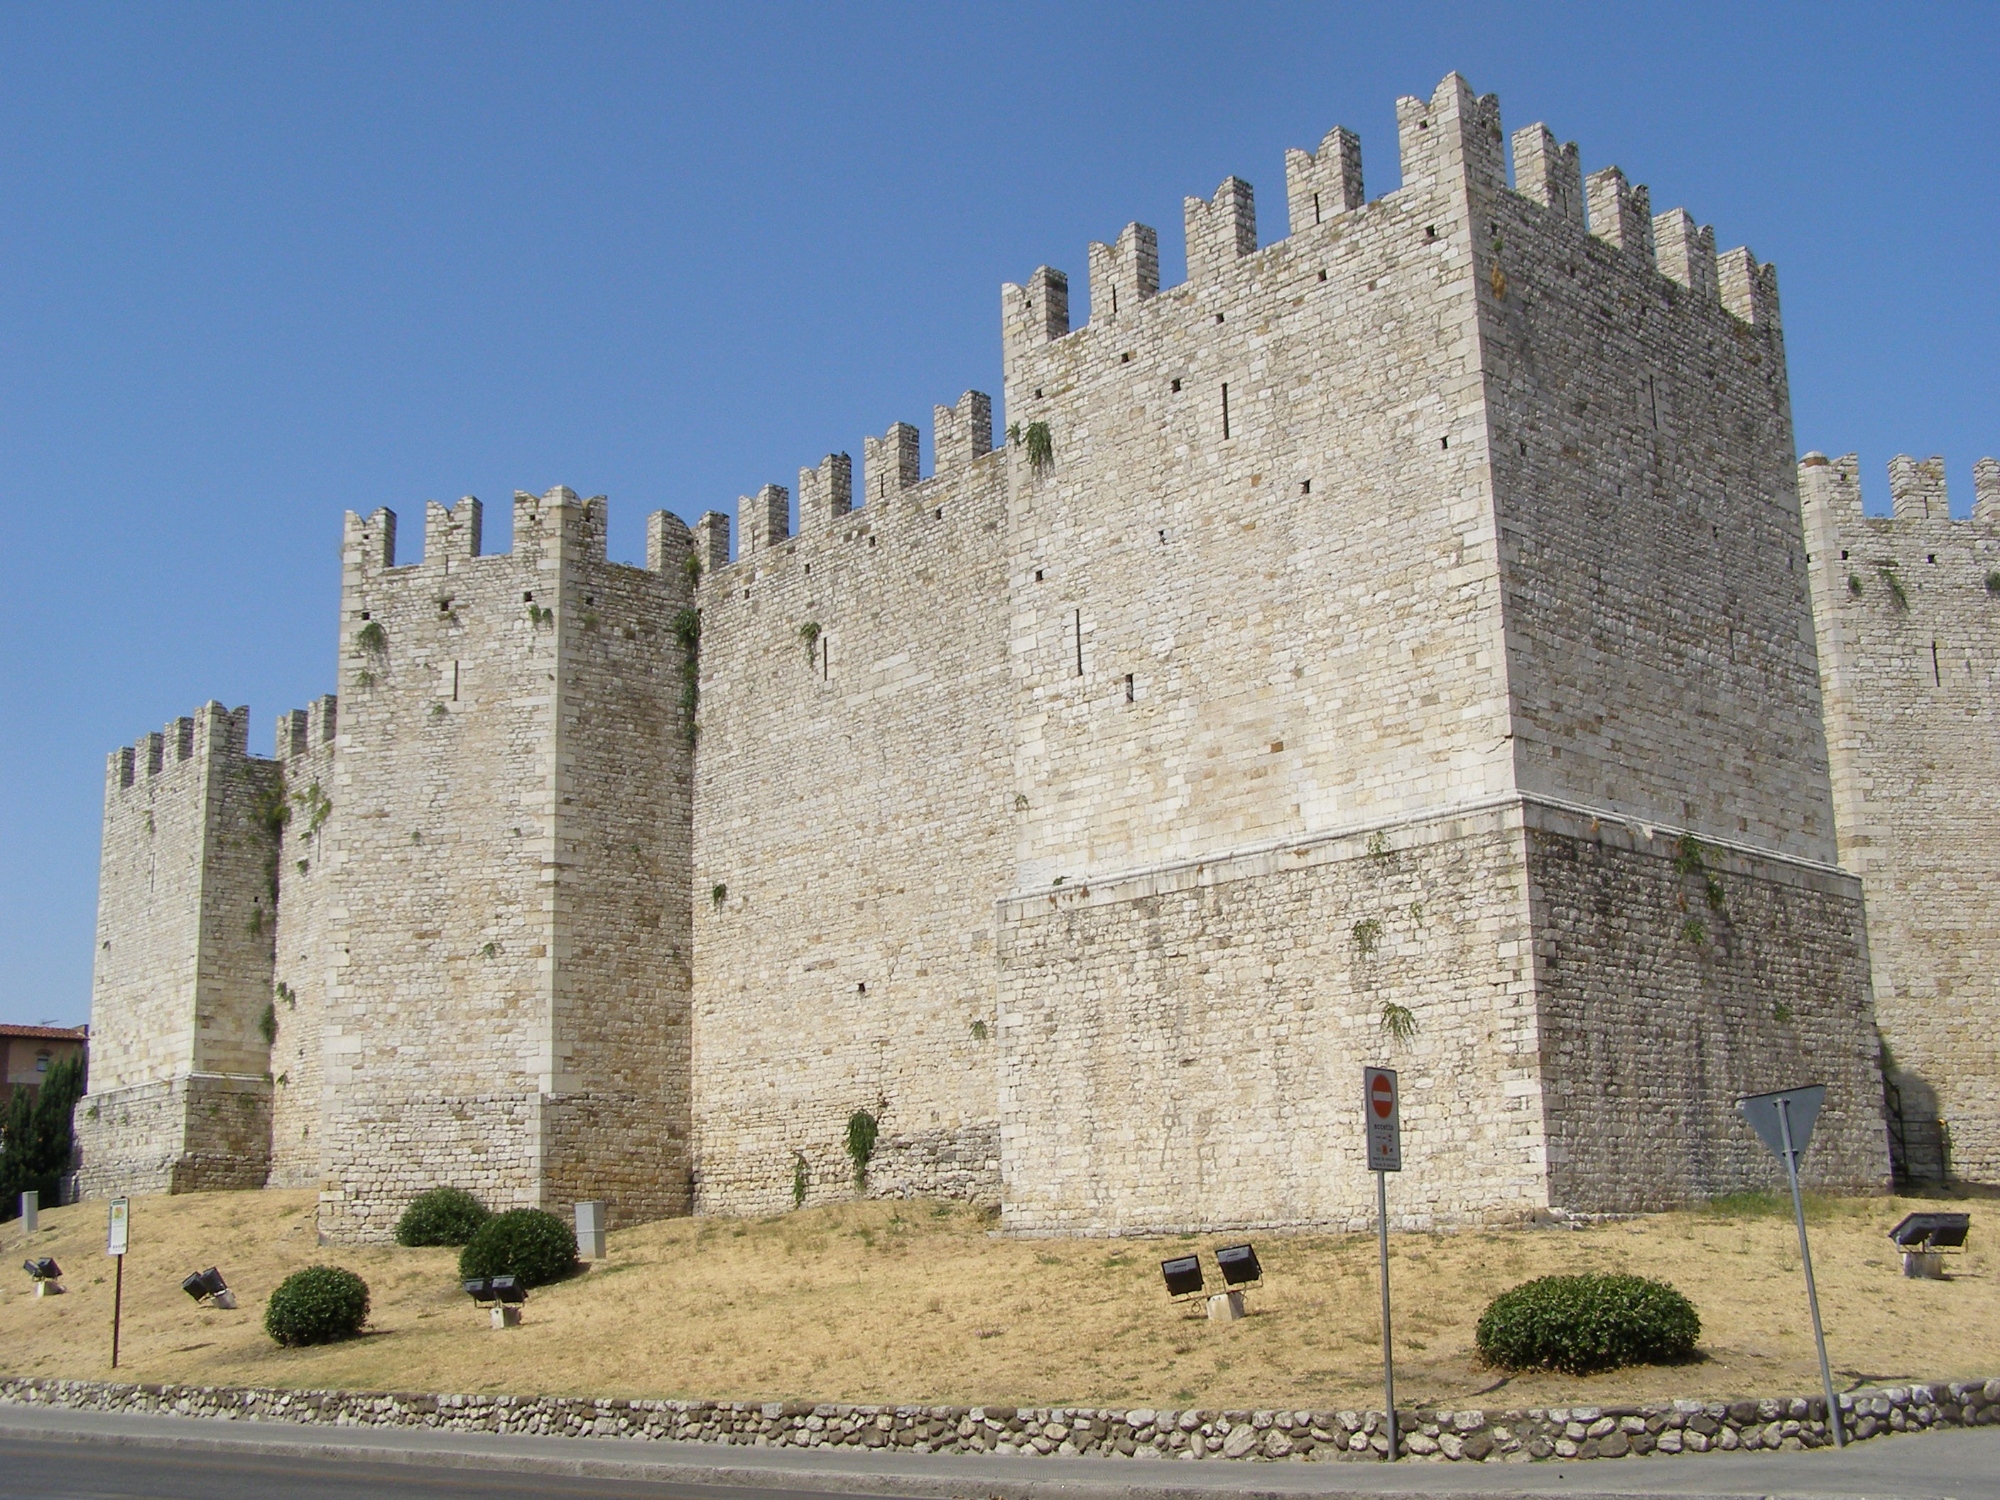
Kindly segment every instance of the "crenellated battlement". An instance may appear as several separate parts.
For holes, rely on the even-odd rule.
[[[183,716],[169,722],[161,731],[147,734],[133,745],[120,747],[107,756],[107,787],[116,790],[142,787],[190,762],[206,764],[230,758],[248,761],[248,706],[229,709],[212,699],[192,716]]]
[[[1285,156],[1290,233],[1295,235],[1362,206],[1365,201],[1359,136],[1345,127],[1335,126],[1323,139],[1316,153],[1289,147]]]
[[[993,451],[992,398],[984,392],[967,390],[953,406],[933,406],[934,473],[927,480],[921,471],[920,434],[914,425],[896,421],[882,435],[863,438],[863,494],[868,511],[882,514],[903,494],[959,472]],[[854,512],[853,462],[847,452],[828,454],[817,467],[798,470],[798,536],[826,531]],[[737,498],[737,524],[741,527],[738,561],[770,550],[794,537],[789,524],[792,493],[780,485],[765,485],[754,495]],[[709,511],[697,522],[692,545],[706,573],[729,567],[729,516]]]
[[[328,749],[333,745],[337,732],[337,696],[327,693],[314,700],[307,708],[291,710],[278,716],[275,727],[274,744],[277,760],[289,763]]]
[[[425,543],[422,558],[403,563],[398,557],[398,514],[385,506],[366,515],[345,513],[342,558],[349,579],[356,582],[368,577],[422,571],[451,573],[478,566],[504,567],[512,563],[541,564],[561,552],[588,562],[607,564],[608,501],[603,494],[584,498],[563,485],[541,494],[517,490],[513,496],[514,541],[509,553],[485,553],[482,549],[483,503],[467,495],[451,508],[432,500],[425,503]],[[648,570],[661,571],[652,559],[685,549],[667,535],[676,526],[686,533],[686,525],[663,510],[648,518]]]
[[[1866,516],[1857,455],[1850,454],[1835,458],[1811,451],[1799,463],[1799,480],[1802,505],[1810,532],[1818,526],[1828,547],[1903,534],[1934,540],[2000,542],[2000,459],[1981,457],[1974,466],[1974,506],[1970,518],[1952,518],[1942,456],[1919,459],[1906,454],[1895,455],[1886,468],[1893,512],[1890,517]]]

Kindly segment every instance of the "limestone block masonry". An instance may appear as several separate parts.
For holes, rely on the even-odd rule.
[[[1950,519],[1941,460],[1898,457],[1889,466],[1892,517],[1864,517],[1857,459],[1812,453],[1799,468],[1842,865],[1862,878],[1868,906],[1870,948],[1895,1151],[1910,1174],[2000,1182],[2000,1039],[1993,1020],[2000,998],[2000,688],[2000,464],[1988,457],[1975,466],[1976,498],[1970,519]]]
[[[77,1108],[81,1190],[88,1195],[262,1186],[271,1154],[268,1042],[261,1032],[271,992],[276,900],[274,813],[282,796],[276,765],[247,754],[248,711],[212,703],[108,757],[93,995],[93,1042],[88,1093]]]
[[[336,699],[280,719],[276,762],[251,761],[233,727],[206,754],[121,751],[108,791],[95,1025],[105,1066],[85,1142],[87,1184],[194,1185],[187,1118],[264,1130],[227,1181],[318,1184],[327,1237],[382,1238],[414,1192],[455,1183],[502,1207],[606,1198],[619,1221],[683,1212],[765,1213],[864,1191],[993,1201],[1016,1232],[1082,1233],[1361,1222],[1359,1067],[1389,1062],[1405,1077],[1404,1223],[1438,1225],[1665,1206],[1776,1180],[1734,1100],[1787,1082],[1829,1085],[1807,1173],[1826,1188],[1879,1189],[1926,1122],[1962,1175],[2000,1175],[1992,997],[1998,466],[1982,467],[1975,521],[1947,522],[1940,477],[1899,460],[1895,522],[1862,521],[1850,462],[1796,466],[1775,271],[1610,167],[1583,177],[1577,147],[1530,123],[1507,137],[1497,104],[1455,76],[1396,107],[1400,186],[1369,199],[1359,138],[1341,127],[1285,158],[1285,237],[1264,243],[1249,181],[1184,203],[1188,281],[1162,288],[1158,231],[1137,223],[1088,248],[1088,310],[1051,266],[1001,289],[1002,437],[987,393],[933,408],[930,444],[905,420],[739,500],[734,514],[650,518],[644,568],[607,560],[603,500],[517,494],[511,554],[482,555],[480,502],[428,506],[423,560],[399,564],[393,511],[346,518]],[[184,1102],[222,1078],[247,1101],[233,1117]]]

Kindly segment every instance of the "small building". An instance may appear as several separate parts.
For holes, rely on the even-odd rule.
[[[67,1027],[0,1024],[0,1109],[7,1107],[16,1089],[38,1091],[48,1072],[61,1061],[86,1054],[89,1030],[87,1026]]]

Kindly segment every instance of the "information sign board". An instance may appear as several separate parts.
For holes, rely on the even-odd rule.
[[[129,1236],[129,1200],[124,1197],[110,1199],[109,1210],[107,1255],[121,1257],[127,1253]]]

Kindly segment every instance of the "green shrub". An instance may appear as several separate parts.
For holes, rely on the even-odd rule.
[[[462,1246],[468,1243],[491,1215],[484,1205],[470,1192],[454,1187],[437,1187],[420,1194],[412,1201],[399,1221],[395,1233],[396,1241],[403,1246]]]
[[[529,1287],[555,1282],[573,1273],[577,1263],[577,1246],[573,1229],[555,1215],[539,1209],[513,1209],[490,1218],[469,1241],[460,1258],[460,1275],[468,1278],[510,1274],[520,1278],[523,1285]]]
[[[1510,1369],[1549,1369],[1571,1374],[1585,1374],[1640,1363],[1666,1363],[1689,1357],[1700,1335],[1700,1318],[1689,1300],[1668,1284],[1630,1275],[1583,1274],[1540,1278],[1513,1288],[1493,1300],[1477,1324],[1476,1341],[1481,1356],[1489,1365]]]
[[[354,1335],[367,1319],[370,1304],[367,1286],[358,1275],[338,1267],[321,1265],[302,1269],[287,1277],[270,1297],[265,1313],[265,1329],[279,1345],[296,1346],[333,1342]]]

